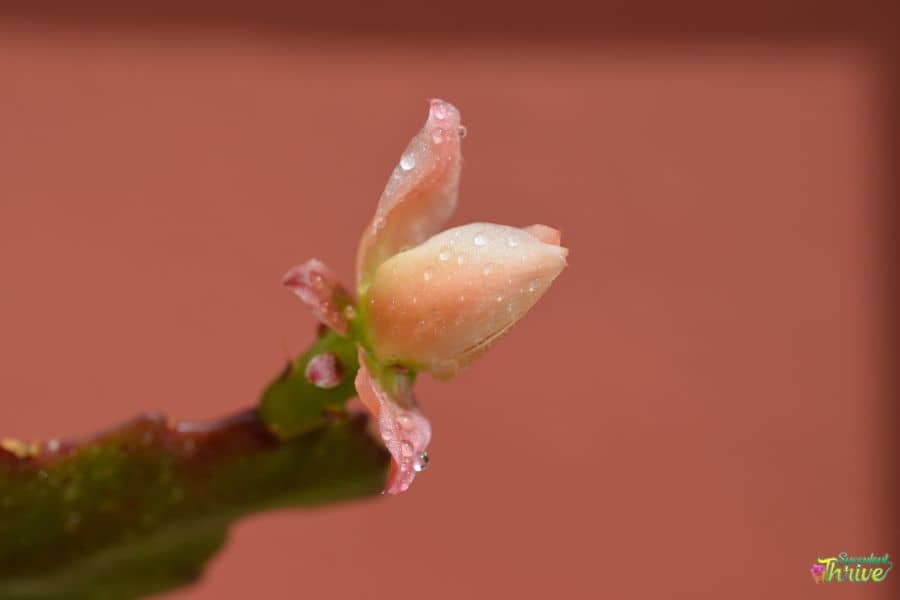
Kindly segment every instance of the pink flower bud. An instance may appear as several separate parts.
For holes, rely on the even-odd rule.
[[[379,266],[367,292],[367,309],[371,340],[375,353],[381,361],[428,369],[440,377],[448,377],[482,351],[525,314],[543,294],[566,265],[567,249],[542,241],[526,230],[496,224],[476,223],[443,231],[418,246],[395,255]],[[539,225],[542,237],[552,240],[554,230]]]

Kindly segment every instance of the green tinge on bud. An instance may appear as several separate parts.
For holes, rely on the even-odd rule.
[[[567,249],[542,241],[530,231],[496,224],[476,223],[447,230],[432,237],[420,245],[395,255],[378,267],[367,293],[367,320],[373,348],[380,361],[431,370],[438,377],[449,377],[483,350],[525,314],[543,294],[566,265]]]

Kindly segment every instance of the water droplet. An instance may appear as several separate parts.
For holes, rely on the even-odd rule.
[[[412,418],[406,414],[402,414],[398,416],[397,421],[401,428],[408,430],[412,429],[413,422]]]
[[[400,445],[400,449],[401,453],[404,457],[409,457],[413,455],[413,445],[407,441],[403,441]]]
[[[426,452],[421,452],[414,463],[413,468],[416,472],[420,472],[424,471],[428,468],[430,460],[429,454]]]
[[[351,321],[355,319],[357,314],[355,308],[351,305],[347,305],[344,309],[344,315],[347,320]]]
[[[512,248],[517,247],[519,244],[519,240],[513,237],[509,237],[507,240],[508,247]]]
[[[458,131],[460,138],[465,138],[467,134],[467,129],[466,127],[461,125]]]
[[[400,168],[405,171],[409,171],[413,169],[416,164],[416,160],[414,156],[410,153],[404,153],[401,158],[399,164]]]
[[[442,261],[448,261],[450,258],[450,253],[447,251],[441,251],[438,256],[439,260]]]
[[[433,277],[433,270],[430,268],[426,268],[423,273],[423,278],[425,282],[430,281]]]
[[[473,239],[473,243],[477,246],[482,247],[480,246],[485,246],[488,242],[488,237],[483,234],[477,234]]]
[[[459,265],[463,265],[466,261],[465,255],[461,254],[457,256],[457,264]]]
[[[319,388],[328,389],[335,387],[341,382],[343,373],[343,366],[335,353],[321,353],[311,358],[308,362],[304,371],[304,375],[307,381]]]
[[[433,132],[432,137],[432,139],[435,144],[441,144],[443,141],[443,131],[439,129],[437,129]]]
[[[437,120],[443,120],[447,117],[448,113],[447,106],[443,103],[439,103],[434,104],[432,111],[434,115]]]

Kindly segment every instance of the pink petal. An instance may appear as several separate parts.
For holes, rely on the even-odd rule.
[[[454,106],[442,100],[434,99],[430,103],[429,115],[423,128],[411,141],[394,171],[380,199],[374,218],[361,237],[357,255],[357,285],[364,288],[380,264],[401,250],[418,245],[440,230],[455,211],[462,160],[460,148],[460,113]]]
[[[535,224],[521,229],[529,233],[544,243],[559,246],[561,243],[561,233],[560,231],[545,225],[539,224]]]
[[[355,382],[356,388],[360,399],[377,421],[381,437],[392,457],[392,464],[384,492],[391,494],[397,494],[407,490],[418,472],[424,469],[427,464],[427,447],[431,438],[431,425],[415,404],[408,379],[402,378],[393,396],[384,390],[371,375],[366,365],[365,351],[359,350],[359,368]]]
[[[344,290],[335,274],[323,263],[316,259],[310,259],[306,263],[291,268],[283,277],[282,284],[293,291],[310,309],[319,321],[341,334],[346,336],[348,329],[348,323],[345,311],[352,306],[352,300],[349,294]]]
[[[449,378],[460,368],[475,358],[504,333],[536,303],[566,266],[567,248],[543,242],[527,231],[518,228],[486,223],[474,223],[441,232],[420,245],[391,258],[379,268],[367,292],[367,312],[372,346],[380,361],[429,370],[440,378]]]

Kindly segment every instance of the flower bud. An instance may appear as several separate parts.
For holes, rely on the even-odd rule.
[[[476,223],[441,232],[420,245],[395,255],[380,265],[367,292],[367,320],[373,349],[380,361],[431,370],[437,377],[449,377],[483,350],[525,314],[543,294],[566,265],[567,249],[544,242],[529,231],[495,224]],[[542,238],[553,240],[552,229],[544,227]]]

